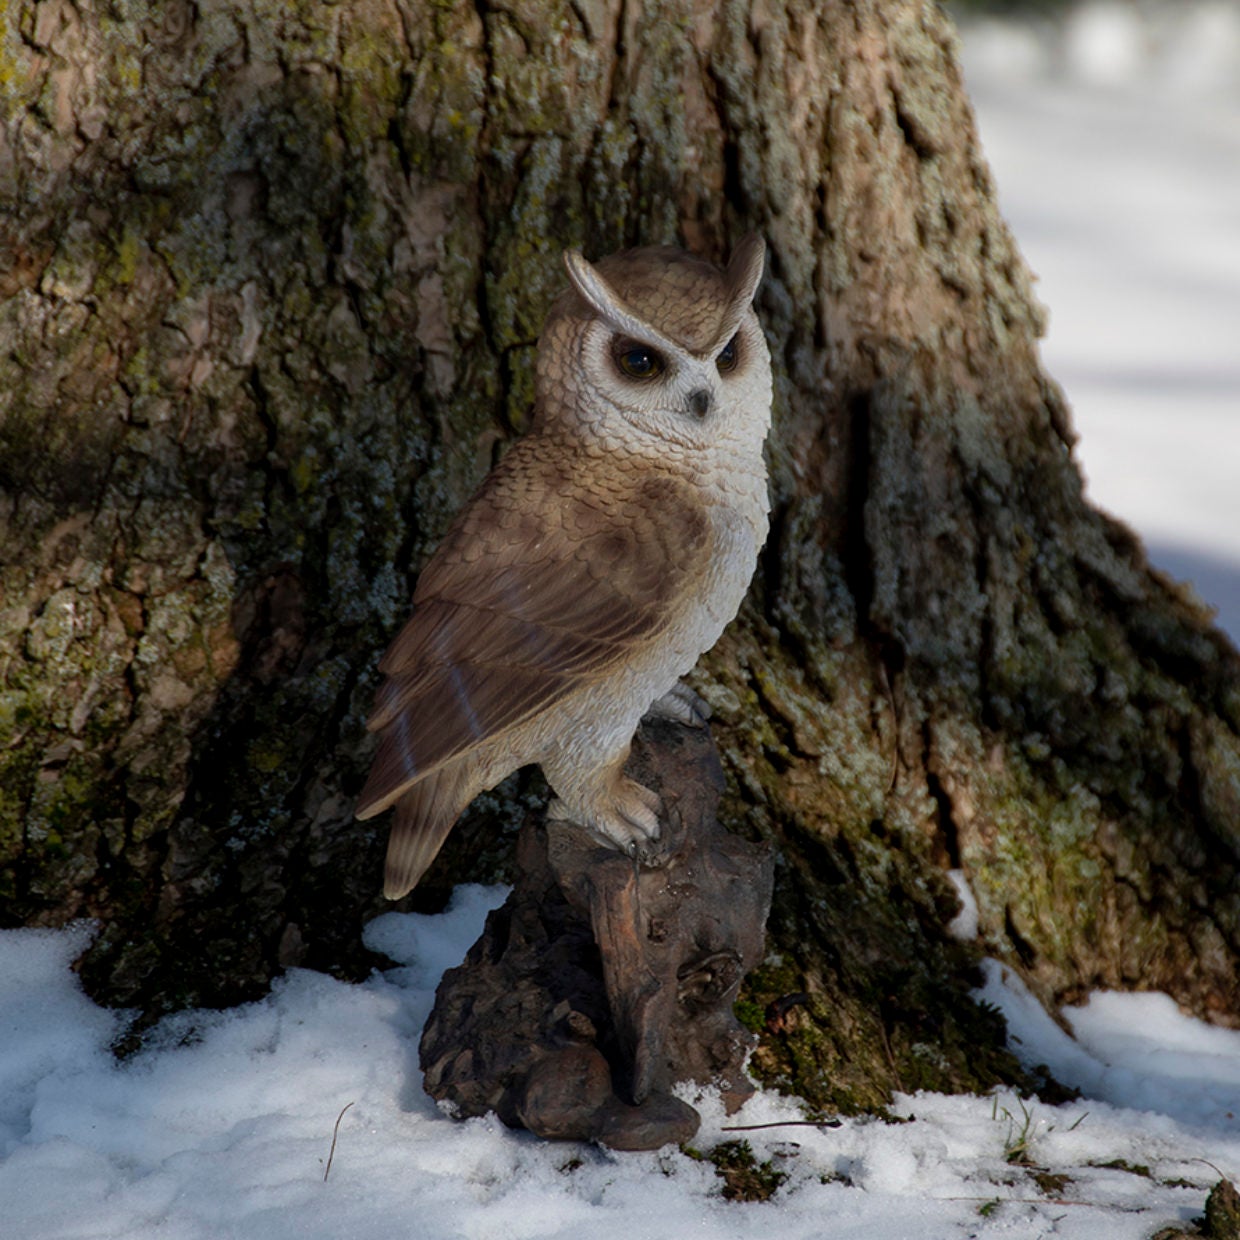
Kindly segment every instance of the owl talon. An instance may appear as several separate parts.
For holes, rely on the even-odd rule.
[[[654,841],[647,845],[634,841],[623,850],[633,861],[639,865],[648,867],[656,865],[662,855],[662,851]]]
[[[621,777],[611,788],[608,795],[591,805],[573,806],[558,798],[551,803],[548,812],[549,818],[571,821],[583,826],[604,844],[642,861],[659,851],[654,847],[660,836],[659,814],[661,802],[657,794],[632,780]]]
[[[684,682],[678,682],[668,692],[652,702],[646,713],[647,717],[666,719],[687,726],[699,728],[704,727],[711,717],[711,710],[707,702]]]

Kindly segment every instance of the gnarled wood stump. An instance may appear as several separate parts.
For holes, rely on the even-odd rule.
[[[698,1127],[698,1113],[670,1092],[680,1080],[719,1085],[730,1109],[753,1092],[742,1067],[753,1040],[734,1017],[731,1006],[744,973],[761,961],[774,875],[770,850],[726,833],[714,816],[724,780],[709,730],[647,721],[636,740],[628,771],[664,799],[663,850],[652,866],[600,845],[575,824],[530,818],[518,836],[517,881],[505,905],[490,915],[483,934],[462,965],[445,974],[419,1048],[426,1091],[464,1117],[495,1111],[504,1122],[548,1138],[593,1139],[618,1149],[649,1149],[691,1137]]]

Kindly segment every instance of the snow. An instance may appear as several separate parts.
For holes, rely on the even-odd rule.
[[[950,870],[947,875],[956,890],[961,906],[960,911],[947,926],[947,932],[952,938],[965,942],[973,941],[978,936],[979,922],[979,908],[963,870]]]
[[[698,1237],[727,1240],[753,1235],[876,1240],[994,1236],[1132,1240],[1197,1215],[1219,1174],[1240,1178],[1240,1034],[1189,1021],[1161,994],[1097,994],[1055,1022],[999,963],[987,962],[981,997],[1005,1012],[1014,1051],[1083,1091],[1082,1100],[1060,1106],[995,1097],[898,1096],[893,1112],[906,1123],[854,1118],[832,1128],[780,1127],[733,1133],[724,1126],[801,1120],[796,1101],[761,1093],[729,1120],[715,1097],[686,1094],[704,1114],[698,1149],[741,1136],[789,1177],[769,1204],[725,1202],[713,1166],[674,1149],[641,1155],[538,1141],[487,1118],[456,1123],[440,1113],[420,1089],[416,1043],[442,969],[458,962],[504,891],[465,886],[441,917],[387,914],[367,927],[366,942],[396,963],[356,986],[294,969],[261,1001],[229,1012],[187,1012],[166,1021],[148,1048],[121,1063],[107,1049],[126,1019],[91,1004],[70,968],[93,927],[0,932],[0,1235],[6,1240],[391,1240]],[[1143,533],[1157,562],[1194,580],[1234,635],[1240,635],[1240,499],[1236,422],[1240,377],[1240,16],[1236,4],[1182,3],[1164,10],[1101,2],[1077,12],[1063,28],[986,24],[965,32],[966,70],[1005,209],[1053,312],[1044,358],[1072,402],[1092,497]],[[962,876],[955,877],[966,906],[951,930],[964,939],[976,934],[976,913]],[[1066,1180],[1035,1182],[1032,1171],[1005,1156],[1023,1149],[1031,1163]]]
[[[1111,1],[1080,6],[1063,26],[986,22],[964,31],[964,68],[1003,210],[1039,283],[1038,294],[1050,311],[1050,330],[1042,348],[1045,365],[1067,394],[1081,441],[1077,451],[1093,501],[1140,532],[1155,563],[1177,578],[1190,580],[1235,641],[1240,635],[1240,222],[1240,3],[1186,1],[1158,8]]]
[[[907,1123],[853,1118],[833,1128],[779,1127],[733,1134],[724,1126],[801,1120],[794,1100],[760,1094],[729,1119],[716,1096],[685,1093],[704,1113],[700,1150],[739,1136],[789,1177],[769,1204],[724,1201],[712,1166],[676,1149],[620,1155],[587,1145],[543,1143],[487,1117],[458,1123],[441,1114],[420,1089],[415,1046],[442,968],[458,962],[505,890],[467,885],[443,916],[387,914],[370,925],[366,942],[393,957],[397,965],[353,986],[307,970],[292,970],[262,1001],[225,1013],[185,1013],[166,1022],[151,1046],[122,1063],[106,1049],[124,1019],[90,1005],[69,966],[91,930],[0,932],[0,1233],[8,1240],[209,1240],[388,1240],[392,1237],[629,1240],[687,1234],[729,1240],[775,1228],[789,1240],[824,1236],[878,1240],[977,1235],[1145,1238],[1154,1226],[1195,1216],[1218,1172],[1240,1175],[1240,1127],[1222,1100],[1240,1098],[1240,1035],[1191,1023],[1161,996],[1098,996],[1071,1018],[1081,1040],[1074,1042],[995,964],[982,997],[1003,1004],[1018,1043],[1087,1084],[1101,1082],[1100,1098],[1054,1107],[1011,1097],[899,1096],[893,1114]],[[1004,1151],[1023,1139],[1036,1166],[1071,1178],[1047,1194]]]
[[[1010,1045],[1028,1065],[1045,1065],[1055,1079],[1093,1099],[1136,1110],[1155,1112],[1184,1122],[1240,1134],[1240,1032],[1210,1026],[1183,1015],[1168,996],[1156,993],[1095,992],[1086,1004],[1061,1011],[1072,1032],[1071,1036],[1043,1010],[1019,979],[995,960],[984,961],[986,983],[978,996],[999,1008],[1008,1022]]]

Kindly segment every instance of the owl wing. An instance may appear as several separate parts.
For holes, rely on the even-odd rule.
[[[515,727],[582,685],[627,660],[635,649],[659,636],[707,561],[708,516],[692,488],[682,480],[646,469],[634,486],[605,489],[597,478],[591,486],[575,485],[556,471],[528,465],[514,449],[462,514],[419,578],[412,616],[379,665],[387,678],[377,693],[369,728],[380,733],[380,744],[356,813],[366,818],[393,804],[410,785],[453,759]]]

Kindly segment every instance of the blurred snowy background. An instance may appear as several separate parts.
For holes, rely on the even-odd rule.
[[[723,1127],[798,1119],[794,1102],[761,1093],[732,1121],[707,1096],[699,1148],[743,1137],[779,1188],[770,1203],[725,1202],[713,1166],[674,1150],[626,1156],[587,1146],[544,1144],[485,1119],[451,1123],[421,1093],[415,1046],[441,970],[459,961],[503,891],[464,887],[441,917],[389,914],[370,925],[367,941],[400,965],[355,987],[300,969],[277,982],[268,999],[228,1013],[186,1013],[168,1022],[154,1045],[121,1065],[106,1050],[124,1018],[91,1005],[68,968],[91,929],[0,932],[0,1236],[5,1240],[449,1240],[651,1239],[687,1235],[722,1240],[777,1233],[784,1240],[951,1240],[978,1237],[1144,1240],[1162,1226],[1192,1220],[1219,1175],[1240,1179],[1240,1034],[1191,1022],[1161,995],[1097,995],[1056,1024],[993,962],[982,995],[1005,1010],[1014,1050],[1083,1091],[1082,1101],[1057,1107],[1010,1097],[901,1096],[892,1111],[910,1123],[849,1120],[836,1129],[771,1128],[732,1134]],[[1240,632],[1240,0],[1173,0],[1160,6],[1095,0],[1079,6],[970,4],[963,39],[966,73],[1005,210],[1052,314],[1045,361],[1071,401],[1092,498],[1143,533],[1155,562],[1195,583],[1237,639]],[[972,934],[967,909],[955,932]],[[335,1124],[340,1138],[325,1179]]]
[[[1240,4],[1235,0],[1188,0],[1158,4],[1095,0],[1074,7],[1058,3],[1009,7],[1017,16],[975,16],[994,5],[958,4],[966,77],[1004,212],[1039,283],[1039,296],[1051,312],[1043,359],[1071,403],[1092,500],[1142,533],[1155,563],[1180,579],[1191,579],[1235,641],[1240,639]]]

